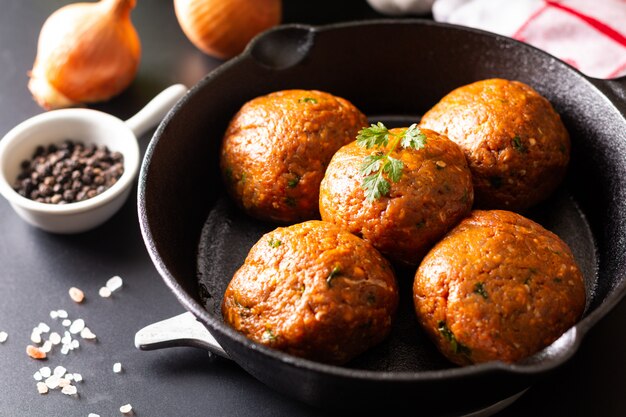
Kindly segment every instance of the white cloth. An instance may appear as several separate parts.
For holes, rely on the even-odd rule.
[[[600,78],[613,78],[626,75],[626,0],[436,0],[432,10],[435,20],[478,28],[514,38],[539,48],[563,60],[589,76]]]
[[[419,15],[429,13],[435,0],[367,0],[370,6],[380,13],[396,16],[400,15],[413,14]]]

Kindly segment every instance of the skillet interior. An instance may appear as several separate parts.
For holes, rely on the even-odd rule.
[[[393,401],[416,400],[416,391],[423,409],[440,414],[473,410],[524,389],[534,377],[555,367],[571,356],[585,332],[624,295],[626,222],[626,124],[622,115],[590,81],[566,65],[530,47],[495,35],[428,22],[386,22],[341,25],[316,29],[292,26],[269,32],[252,44],[241,56],[221,67],[196,86],[159,127],[145,157],[140,180],[139,209],[143,233],[150,253],[163,278],[184,305],[211,329],[217,339],[235,361],[266,384],[310,403],[353,407],[375,392]],[[203,309],[196,279],[196,257],[200,233],[209,214],[220,212],[216,206],[223,194],[217,168],[217,149],[229,119],[245,101],[262,94],[286,88],[317,88],[347,98],[367,114],[417,115],[424,112],[450,90],[473,81],[492,77],[515,78],[531,85],[552,102],[572,136],[573,152],[571,166],[562,194],[535,213],[539,221],[552,229],[568,224],[566,233],[557,231],[570,243],[584,267],[589,290],[594,289],[584,320],[555,349],[522,365],[491,364],[452,369],[433,350],[424,352],[424,358],[398,372],[379,361],[353,362],[353,368],[331,367],[291,357],[256,345],[225,326],[217,312]],[[216,258],[203,256],[203,270],[214,271]],[[597,245],[597,258],[592,252],[594,243],[585,230],[585,219]],[[577,202],[585,217],[578,217],[568,196]],[[221,299],[221,292],[209,290],[214,300]],[[247,236],[248,247],[255,240],[254,233]],[[242,219],[230,219],[232,226]],[[220,277],[226,283],[231,276]]]
[[[249,250],[262,235],[279,226],[275,223],[259,221],[240,211],[228,196],[222,193],[212,208],[203,227],[198,249],[198,263],[197,268],[198,290],[202,304],[214,316],[221,320],[221,301],[226,288],[235,271],[242,265]],[[446,369],[456,367],[440,355],[419,327],[413,307],[412,287],[415,268],[401,268],[396,267],[396,273],[400,287],[400,305],[391,335],[385,342],[363,354],[346,365],[348,368],[378,371],[415,372]],[[585,277],[588,306],[594,302],[597,282],[597,259],[594,239],[584,216],[578,207],[569,190],[562,186],[549,200],[524,214],[557,234],[568,243]],[[388,127],[407,126],[417,121],[415,117],[389,117],[380,116],[370,118],[372,122],[383,121]],[[550,349],[526,362],[546,361],[551,355],[562,354],[558,349]]]

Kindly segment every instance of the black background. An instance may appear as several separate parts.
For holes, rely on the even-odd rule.
[[[134,333],[147,324],[178,314],[184,311],[160,279],[145,250],[138,226],[135,193],[117,215],[100,228],[84,234],[69,236],[52,235],[31,227],[18,218],[4,199],[0,200],[0,329],[9,333],[9,340],[0,346],[0,416],[86,416],[90,411],[105,416],[119,415],[120,405],[132,403],[137,416],[320,416],[328,414],[287,398],[258,382],[230,361],[210,358],[201,350],[181,348],[142,353],[133,347]],[[591,331],[573,360],[529,389],[518,401],[498,415],[503,417],[524,416],[626,416],[626,302],[622,303]],[[201,53],[190,44],[178,26],[171,0],[140,0],[131,16],[142,42],[142,62],[136,79],[124,93],[107,103],[90,106],[127,119],[163,88],[178,81],[191,86],[222,62]],[[70,1],[46,0],[2,0],[0,14],[0,137],[21,121],[43,111],[33,101],[26,87],[41,26],[50,13]],[[43,320],[57,331],[63,330],[60,323],[49,318],[49,310],[65,308],[72,318],[82,317],[99,338],[96,343],[82,342],[80,349],[64,357],[57,349],[46,362],[37,362],[27,357],[25,351],[33,327]],[[365,1],[311,1],[285,0],[283,21],[316,24],[384,17],[371,10]],[[43,365],[52,367],[60,365],[83,375],[85,381],[78,384],[79,397],[68,397],[55,390],[44,396],[37,394],[32,374]],[[97,291],[113,274],[124,277],[124,287],[110,299],[99,298]],[[87,299],[82,305],[73,304],[66,292],[72,285],[84,289]],[[120,361],[124,368],[123,374],[114,374],[111,367]],[[147,135],[140,140],[143,151],[151,137]],[[419,414],[419,404],[415,404],[415,415]]]

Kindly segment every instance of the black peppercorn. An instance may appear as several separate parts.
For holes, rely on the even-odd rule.
[[[26,160],[21,163],[21,171],[15,181],[13,188],[21,195],[36,201],[54,204],[65,204],[85,200],[94,197],[114,185],[124,172],[123,163],[123,156],[118,152],[112,152],[105,146],[99,146],[66,140],[61,145],[51,144],[47,146],[37,146],[30,161]]]

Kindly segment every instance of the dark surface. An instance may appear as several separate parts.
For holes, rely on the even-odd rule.
[[[0,206],[0,329],[9,332],[9,340],[0,346],[0,416],[85,416],[91,411],[103,416],[118,415],[120,405],[131,403],[139,416],[272,416],[276,415],[321,416],[325,413],[278,394],[257,381],[231,362],[219,359],[211,361],[203,351],[186,348],[149,352],[138,352],[133,345],[134,333],[146,324],[180,313],[184,310],[160,279],[146,252],[139,230],[134,195],[110,222],[95,231],[75,236],[56,236],[39,231],[22,222],[3,199]],[[500,416],[621,416],[626,415],[626,401],[623,397],[626,381],[626,303],[622,303],[588,334],[575,358],[560,371],[541,380]],[[140,1],[132,16],[143,43],[143,59],[137,79],[125,93],[108,103],[95,106],[122,118],[128,118],[159,91],[172,83],[182,82],[190,86],[221,63],[198,52],[186,39],[177,25],[170,0]],[[46,1],[7,0],[3,2],[0,19],[0,136],[21,121],[42,111],[32,100],[26,86],[26,72],[31,68],[39,28],[47,16],[67,1]],[[29,359],[24,352],[32,328],[42,320],[59,330],[60,325],[49,318],[49,310],[65,308],[73,318],[82,317],[99,338],[97,343],[81,342],[81,349],[63,357],[57,350],[45,364],[52,367],[61,364],[70,370],[84,374],[85,382],[78,385],[80,396],[72,399],[55,390],[44,397],[37,394],[32,374],[44,364]],[[370,10],[364,2],[310,2],[288,1],[285,8],[285,21],[316,24],[380,16]],[[96,292],[109,277],[117,274],[125,278],[125,287],[109,299],[101,299]],[[69,286],[78,286],[85,291],[88,300],[82,305],[75,305],[66,294]],[[120,361],[126,370],[120,376],[112,372],[112,363]],[[142,148],[147,145],[148,137],[143,137]]]

